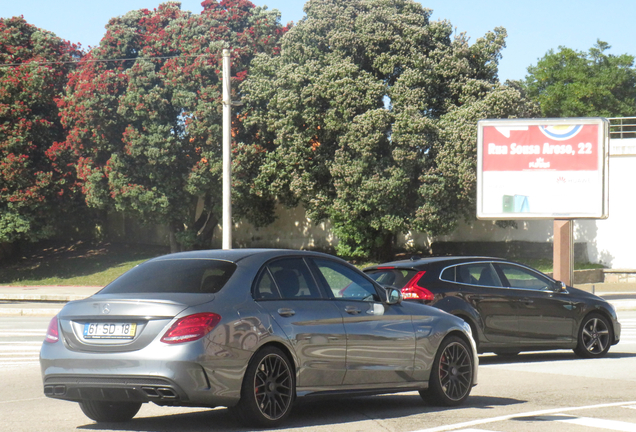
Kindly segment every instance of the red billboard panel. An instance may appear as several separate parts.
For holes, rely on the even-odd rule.
[[[549,119],[481,120],[478,126],[478,184],[477,217],[483,219],[543,219],[566,218],[605,218],[608,211],[607,176],[608,120],[598,118],[588,119]]]

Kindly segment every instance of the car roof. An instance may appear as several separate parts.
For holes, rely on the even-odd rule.
[[[413,257],[407,260],[401,260],[384,263],[365,268],[364,270],[371,270],[383,267],[410,268],[416,268],[420,266],[439,263],[448,264],[455,264],[467,262],[484,261],[496,261],[507,262],[509,261],[502,258],[481,256],[438,256],[436,257],[427,257],[423,258],[417,257]]]
[[[237,262],[249,257],[258,255],[265,259],[283,256],[294,255],[296,256],[301,255],[312,256],[329,257],[334,258],[330,255],[318,252],[282,249],[273,249],[248,248],[244,249],[230,249],[228,250],[220,249],[200,250],[174,253],[157,257],[150,261],[185,259],[204,259],[221,260],[233,262]]]

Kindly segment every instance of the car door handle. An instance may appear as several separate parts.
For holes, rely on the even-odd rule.
[[[345,308],[345,312],[346,312],[353,315],[361,313],[361,311],[359,308],[352,306],[346,306]]]
[[[524,298],[516,301],[526,304],[530,304],[534,303],[534,300],[528,298]]]
[[[279,308],[277,311],[280,316],[285,317],[289,317],[295,315],[295,311],[293,309],[287,308]]]

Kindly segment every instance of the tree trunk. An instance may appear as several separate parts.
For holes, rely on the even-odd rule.
[[[392,261],[395,256],[394,245],[395,239],[395,235],[390,232],[383,232],[379,234],[382,238],[382,242],[381,246],[375,248],[373,252],[373,257],[382,262]]]
[[[202,227],[198,230],[197,235],[195,247],[197,249],[207,249],[211,248],[211,246],[214,230],[218,224],[219,219],[210,212],[207,217],[207,219]]]
[[[181,246],[178,242],[175,235],[176,231],[174,224],[175,223],[171,223],[169,226],[169,230],[170,230],[169,234],[170,252],[172,253],[176,253],[181,251]]]

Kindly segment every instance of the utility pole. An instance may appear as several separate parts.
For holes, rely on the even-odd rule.
[[[223,193],[222,206],[223,210],[222,219],[222,249],[227,250],[232,248],[232,215],[231,192],[231,108],[232,104],[231,99],[231,83],[230,81],[231,67],[230,53],[228,49],[223,49],[223,140],[222,144],[223,158],[223,178],[222,187]]]

